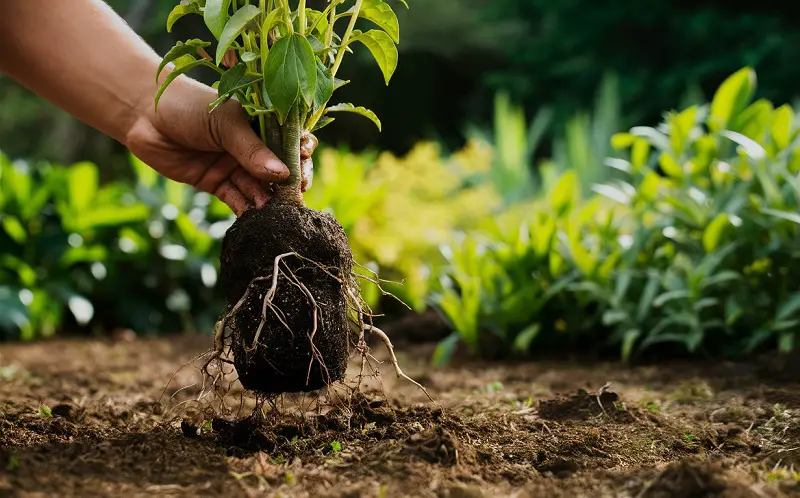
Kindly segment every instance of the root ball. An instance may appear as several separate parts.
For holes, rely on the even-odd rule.
[[[228,318],[226,327],[231,331],[231,347],[240,382],[246,389],[268,394],[312,391],[344,378],[348,355],[347,287],[352,277],[353,259],[344,230],[331,215],[303,207],[273,202],[261,209],[251,209],[238,218],[223,239],[221,258],[221,279],[230,311],[246,296],[236,312]],[[297,253],[280,258],[277,284],[269,300],[276,258],[287,253]]]

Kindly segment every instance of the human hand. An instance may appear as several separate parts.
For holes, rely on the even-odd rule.
[[[134,155],[166,177],[214,195],[231,208],[237,216],[254,206],[260,209],[270,200],[270,184],[281,182],[290,176],[288,169],[273,152],[269,150],[250,126],[239,103],[234,100],[229,101],[209,113],[208,104],[216,99],[216,90],[181,75],[166,91],[160,100],[157,113],[153,110],[152,95],[143,95],[140,115],[126,135],[125,144]],[[303,179],[308,176],[309,180],[303,182],[304,192],[310,186],[310,173],[314,169],[310,157],[317,143],[313,135],[304,134],[301,148],[303,160]]]

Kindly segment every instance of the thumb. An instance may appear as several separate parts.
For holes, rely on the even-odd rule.
[[[239,105],[229,102],[234,105],[227,106],[227,112],[218,114],[215,125],[220,142],[225,151],[235,158],[239,164],[253,176],[258,179],[275,183],[283,181],[289,177],[289,171],[285,164],[262,142],[241,113],[242,111]]]

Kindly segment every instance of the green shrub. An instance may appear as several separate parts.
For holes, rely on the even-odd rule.
[[[523,222],[504,226],[498,221],[494,230],[469,234],[464,242],[447,246],[450,263],[444,289],[437,303],[460,337],[475,353],[512,353],[580,344],[582,348],[616,349],[625,361],[653,346],[696,354],[740,356],[762,347],[776,347],[783,352],[795,349],[800,315],[800,238],[798,232],[800,197],[800,141],[796,112],[786,105],[776,109],[766,100],[751,103],[756,76],[748,67],[727,79],[710,104],[668,113],[659,128],[636,127],[611,139],[615,148],[625,152],[625,157],[610,158],[606,164],[624,175],[593,186],[594,195],[584,196],[577,184],[577,171],[565,167],[555,188],[524,206]],[[456,341],[455,336],[441,345],[436,359],[445,360]]]
[[[217,318],[212,311],[220,306],[213,291],[216,273],[216,248],[231,213],[225,206],[204,194],[195,194],[190,188],[164,179],[136,160],[131,160],[138,175],[135,185],[119,181],[100,186],[98,166],[86,162],[65,166],[42,163],[33,165],[0,156],[0,297],[0,328],[4,336],[28,340],[38,336],[48,336],[67,326],[102,328],[131,327],[140,332],[209,329]],[[211,222],[222,219],[223,226],[212,230]]]

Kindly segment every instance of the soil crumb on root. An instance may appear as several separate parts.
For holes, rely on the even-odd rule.
[[[224,238],[221,255],[221,282],[225,290],[229,309],[233,309],[247,292],[247,296],[238,310],[229,320],[227,328],[232,331],[232,350],[239,379],[245,388],[265,394],[313,391],[343,378],[349,353],[348,346],[347,287],[352,277],[353,258],[343,229],[331,215],[301,207],[275,203],[270,203],[262,209],[251,209],[236,220]],[[280,259],[277,286],[268,305],[264,303],[273,285],[273,274],[276,258],[287,253],[297,253]],[[267,316],[262,327],[262,316]],[[258,332],[258,343],[253,347]]]

